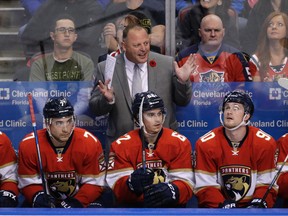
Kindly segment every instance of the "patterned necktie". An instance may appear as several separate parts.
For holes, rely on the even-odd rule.
[[[132,85],[132,97],[136,96],[134,95],[141,92],[142,92],[142,88],[141,73],[140,75],[141,71],[141,70],[137,64],[135,64],[134,67],[134,71]]]

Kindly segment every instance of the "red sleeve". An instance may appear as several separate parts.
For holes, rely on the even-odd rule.
[[[171,160],[168,169],[169,174],[172,179],[172,182],[178,187],[180,195],[179,198],[179,204],[183,204],[187,203],[189,199],[193,196],[193,192],[192,190],[194,187],[193,171],[192,164],[192,149],[190,141],[187,138],[180,134],[179,135],[176,131],[172,132],[172,136],[168,136],[164,134],[166,140],[167,139],[171,139],[173,143],[177,143],[179,144],[175,146],[172,151],[174,151],[177,156],[176,157],[172,156],[173,160]]]
[[[36,185],[31,185],[27,186],[22,189],[22,192],[25,197],[25,198],[32,206],[32,202],[35,195],[37,193],[40,191],[44,191],[43,187],[41,186],[43,185],[38,185],[34,184]]]
[[[73,196],[80,201],[85,208],[91,203],[101,196],[105,183],[104,182],[104,171],[100,168],[100,164],[104,159],[101,142],[89,132],[82,130],[78,130],[83,132],[78,134],[80,138],[78,142],[85,142],[85,146],[82,146],[84,152],[81,151],[83,156],[78,158],[80,165],[83,160],[82,166],[77,167],[77,171],[81,177],[81,181],[79,183],[79,188],[78,192]],[[72,155],[75,157],[78,157],[76,155]],[[95,176],[94,179],[91,175]],[[74,148],[74,153],[76,150]],[[81,134],[84,133],[84,135]]]
[[[19,190],[17,184],[14,182],[3,182],[5,183],[1,184],[1,190],[6,190],[12,192],[17,196],[19,195]]]
[[[278,194],[281,198],[286,199],[288,199],[288,192],[287,194],[288,188],[288,172],[284,172],[286,173],[281,173],[281,174],[278,179],[277,183],[279,187]]]
[[[258,144],[259,146],[258,150],[256,154],[257,160],[257,183],[254,194],[253,193],[253,198],[262,198],[273,180],[275,176],[276,161],[277,155],[277,145],[275,140],[270,135],[270,139],[266,141],[268,142],[262,142],[263,138],[259,139],[257,139],[255,145]],[[275,203],[277,196],[278,190],[278,186],[274,184],[265,200],[269,208],[272,208]],[[266,134],[262,131],[260,130],[256,133],[260,132],[264,135]],[[260,136],[256,134],[257,138]],[[261,146],[259,145],[262,144]]]
[[[127,203],[131,204],[136,203],[143,202],[143,194],[139,196],[138,196],[130,190],[126,182],[129,176],[125,176],[121,178],[116,182],[114,187],[113,190],[117,200],[120,203]]]
[[[217,166],[213,159],[214,158],[213,154],[216,154],[215,149],[211,148],[207,142],[201,142],[201,138],[196,142],[195,149],[196,153],[195,176],[195,182],[196,194],[199,203],[199,207],[212,208],[218,208],[219,204],[224,202],[225,199],[221,191],[221,185],[217,181]],[[210,131],[202,137],[207,138],[215,136],[214,132]]]
[[[279,187],[279,196],[284,199],[288,199],[288,162],[285,163],[283,167],[280,175],[277,181],[277,183]],[[281,167],[288,153],[288,134],[286,134],[279,138],[277,142],[279,150],[279,154],[277,164],[278,169]]]
[[[230,54],[226,61],[227,62],[227,66],[228,78],[229,82],[235,82],[252,81],[251,73],[251,69],[253,69],[249,63],[250,62],[244,62],[245,61],[244,55],[242,58],[241,56],[243,63],[236,54],[232,54],[231,56]],[[241,53],[238,54],[239,55],[241,55]]]
[[[265,201],[266,201],[268,208],[272,208],[274,206],[276,199],[277,195],[277,191],[273,188],[272,188],[269,193]],[[268,186],[259,186],[258,188],[257,186],[253,195],[253,198],[262,198],[266,192],[268,188]]]
[[[220,206],[218,205],[222,203],[226,200],[225,199],[220,190],[220,189],[213,187],[205,187],[197,192],[198,202],[198,206],[204,208],[217,208]]]
[[[192,196],[193,195],[193,191],[192,191],[191,187],[190,187],[184,182],[180,180],[173,181],[173,183],[178,187],[180,194],[178,203],[181,204],[186,204]]]
[[[75,198],[81,202],[84,207],[86,207],[92,202],[96,200],[102,193],[103,189],[97,185],[85,184],[81,186],[81,187],[77,193],[74,197]]]
[[[18,155],[19,156],[18,165],[19,187],[26,200],[30,203],[32,203],[32,200],[35,194],[40,191],[44,191],[41,178],[38,175],[38,168],[36,150],[35,144],[34,144],[32,149],[32,145],[30,142],[31,142],[33,136],[30,134],[25,137],[29,139],[23,142],[23,141],[19,144],[19,148]],[[35,180],[36,178],[38,181],[37,183]]]
[[[5,190],[10,191],[17,195],[19,194],[19,192],[17,184],[17,157],[14,149],[10,140],[7,135],[3,134],[5,133],[0,132],[0,184],[0,190]]]
[[[138,154],[141,154],[140,149],[141,151],[141,145],[136,143],[141,143],[138,133],[133,132],[126,134],[113,143],[112,142],[109,158],[109,164],[113,164],[114,166],[110,168],[108,166],[107,180],[108,184],[112,188],[117,200],[117,202],[125,204],[135,204],[143,201],[143,195],[138,196],[130,190],[126,182],[132,172],[136,169],[137,157]],[[127,144],[130,147],[127,150]],[[134,139],[134,142],[129,141]],[[132,161],[135,161],[134,164],[132,164]]]
[[[259,72],[255,64],[251,61],[249,61],[249,65],[251,76],[254,77],[259,75]]]

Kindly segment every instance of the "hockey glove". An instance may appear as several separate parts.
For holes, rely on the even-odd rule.
[[[16,207],[18,205],[18,201],[17,196],[13,193],[9,191],[1,190],[0,191],[0,207]]]
[[[71,197],[67,197],[67,198],[61,201],[59,207],[62,208],[83,208],[83,205],[75,198]]]
[[[224,202],[219,204],[219,208],[227,209],[236,208],[237,208],[236,203],[235,201],[229,200],[225,200]]]
[[[259,198],[254,198],[247,207],[248,208],[267,208],[267,204],[266,201],[263,200]]]
[[[132,173],[126,182],[130,190],[134,192],[135,194],[139,196],[140,195],[143,193],[145,188],[150,185],[153,184],[154,174],[153,170],[149,169],[144,170],[143,168],[139,168]]]
[[[33,204],[32,202],[32,207],[39,208],[43,207],[46,208],[55,208],[56,204],[55,206],[55,201],[54,197],[53,197],[50,195],[46,194],[42,191],[38,192],[35,196],[34,194]]]
[[[158,183],[160,184],[151,185],[144,193],[144,207],[172,207],[178,204],[179,198],[179,190],[177,186],[175,184],[171,183]]]

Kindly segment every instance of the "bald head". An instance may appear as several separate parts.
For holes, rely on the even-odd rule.
[[[223,25],[223,23],[220,17],[214,14],[209,14],[202,18],[200,26],[200,28],[205,28],[203,27],[208,26],[206,25],[210,23],[217,24],[215,25],[224,28]]]
[[[209,14],[202,19],[201,22],[199,30],[199,35],[201,38],[201,42],[205,49],[207,49],[206,51],[212,52],[216,50],[221,46],[225,33],[225,31],[221,18],[216,15],[212,14]]]

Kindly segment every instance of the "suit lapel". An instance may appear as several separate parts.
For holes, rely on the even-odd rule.
[[[153,59],[153,53],[150,52],[148,59],[147,65],[148,75],[148,90],[150,90],[155,91],[156,87],[157,79],[156,72],[157,74],[157,65],[153,67],[152,68],[150,62],[152,61],[156,61],[154,57]]]
[[[127,77],[126,71],[125,68],[125,61],[123,55],[124,54],[122,54],[117,57],[115,69],[114,74],[116,74],[118,80],[124,95],[125,99],[126,102],[129,107],[131,112],[132,112],[132,99],[130,93]]]

